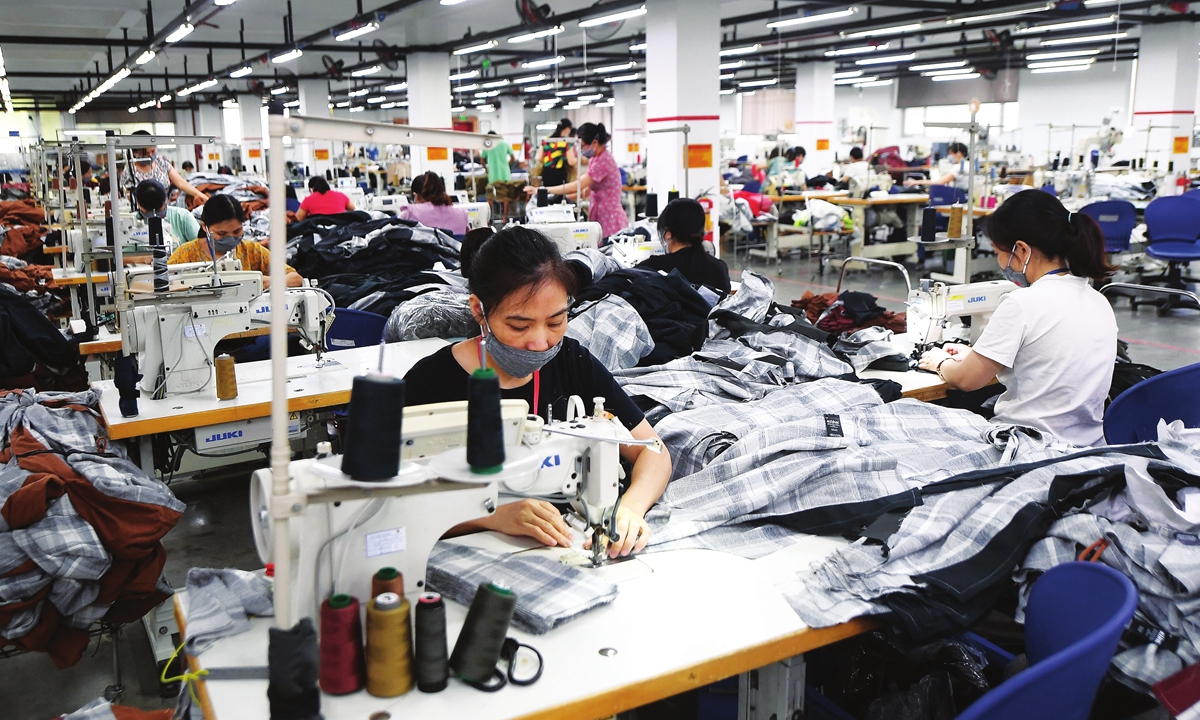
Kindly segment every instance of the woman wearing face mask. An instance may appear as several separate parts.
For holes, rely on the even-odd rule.
[[[134,186],[146,180],[155,180],[165,188],[175,187],[197,200],[198,204],[207,202],[209,196],[198,190],[174,168],[166,157],[157,155],[157,148],[151,147],[132,149],[133,161],[131,168],[126,170],[124,176],[126,187]],[[138,136],[150,136],[149,131],[139,130],[131,134]]]
[[[658,437],[645,418],[604,367],[574,339],[565,337],[569,299],[576,286],[575,274],[562,259],[555,244],[539,233],[520,226],[508,226],[483,242],[473,260],[473,268],[488,268],[487,273],[473,272],[469,280],[471,310],[483,335],[449,346],[417,363],[406,376],[406,405],[413,405],[466,400],[469,374],[480,367],[481,342],[488,364],[499,375],[502,398],[526,400],[534,413],[546,418],[551,407],[555,418],[565,417],[567,398],[576,394],[590,404],[593,397],[605,397],[605,405],[638,440]],[[671,470],[670,454],[645,451],[644,447],[621,446],[621,457],[632,464],[631,482],[620,503],[616,526],[621,539],[608,549],[613,558],[643,549],[651,533],[643,517],[665,489]],[[500,506],[494,514],[453,528],[452,534],[489,530],[533,538],[547,545],[570,546],[573,534],[557,510],[547,502],[528,499]]]
[[[968,148],[964,143],[954,142],[949,145],[947,158],[949,162],[949,166],[945,174],[937,178],[927,180],[913,179],[907,179],[904,183],[905,187],[940,185],[951,185],[965,193],[968,189],[969,183],[970,164],[967,158]]]
[[[621,203],[621,174],[613,157],[606,147],[610,137],[603,124],[585,123],[578,130],[581,146],[581,154],[589,160],[587,172],[576,181],[548,187],[548,193],[558,195],[573,195],[591,192],[589,220],[597,222],[601,225],[603,236],[609,236],[625,228],[628,224],[628,217]],[[525,192],[532,196],[537,190],[532,186],[525,186]]]
[[[1117,327],[1111,305],[1087,281],[1103,279],[1114,270],[1106,261],[1102,231],[1086,214],[1068,212],[1055,196],[1034,189],[1017,194],[1001,205],[989,219],[988,228],[1004,277],[1021,287],[1004,297],[974,347],[951,345],[926,352],[920,360],[921,368],[937,372],[950,386],[967,391],[979,389],[996,377],[1007,388],[995,404],[995,421],[1037,427],[1078,446],[1102,445],[1104,402],[1110,388],[1117,348]]]
[[[204,205],[200,237],[179,246],[169,258],[168,264],[174,264],[210,261],[214,256],[219,258],[232,251],[244,270],[263,272],[263,289],[269,288],[269,269],[270,251],[259,243],[251,241],[243,241],[243,230],[244,216],[241,204],[229,195],[215,195]],[[288,265],[286,279],[287,287],[297,287],[303,284],[302,277]]]
[[[657,225],[668,254],[651,256],[637,267],[668,272],[677,268],[690,283],[704,285],[728,294],[731,290],[728,267],[725,262],[708,254],[703,247],[703,238],[706,216],[704,208],[696,200],[689,198],[679,198],[668,203],[658,216]]]

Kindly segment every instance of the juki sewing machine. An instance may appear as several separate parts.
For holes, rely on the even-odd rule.
[[[315,616],[320,600],[335,590],[363,598],[369,595],[370,578],[381,566],[394,566],[405,576],[408,591],[422,590],[429,556],[437,540],[453,526],[494,512],[499,493],[571,504],[568,522],[579,531],[591,533],[591,566],[603,565],[609,543],[620,540],[614,523],[620,502],[619,480],[623,475],[619,455],[620,444],[645,445],[652,451],[662,451],[659,440],[636,441],[620,423],[603,410],[603,398],[597,398],[593,414],[585,417],[581,398],[571,397],[566,418],[544,424],[540,418],[526,417],[527,404],[522,400],[502,400],[502,413],[507,459],[499,475],[474,475],[457,472],[466,446],[467,402],[456,402],[404,408],[401,470],[398,476],[382,483],[355,482],[340,473],[340,455],[290,462],[290,501],[304,506],[289,522],[291,578],[290,602],[296,617]],[[257,551],[264,562],[280,562],[280,553],[272,554],[271,477],[269,468],[254,472],[249,489],[252,521]]]
[[[215,267],[209,262],[167,266],[169,290],[165,292],[132,290],[133,308],[122,321],[128,328],[129,351],[138,353],[138,366],[142,375],[138,388],[156,398],[201,390],[215,378],[214,349],[218,342],[229,335],[250,330],[253,326],[270,324],[271,309],[268,296],[263,293],[262,272],[240,270],[240,263],[222,258]],[[288,325],[298,329],[304,346],[317,351],[319,365],[325,346],[325,334],[333,320],[333,302],[326,291],[313,287],[287,288]],[[128,286],[133,289],[140,276],[154,272],[153,268],[142,268],[128,272]]]
[[[528,223],[523,226],[542,233],[556,243],[563,254],[582,248],[598,248],[603,233],[599,223],[587,221],[582,222],[540,223]]]
[[[1003,280],[951,285],[924,279],[908,293],[907,334],[913,340],[917,357],[938,341],[972,343],[977,341],[1004,296],[1019,287],[1013,283]]]

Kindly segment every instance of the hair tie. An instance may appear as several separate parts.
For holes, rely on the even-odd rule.
[[[1070,224],[1072,220],[1072,218],[1075,213],[1069,211],[1068,216],[1068,224]]]

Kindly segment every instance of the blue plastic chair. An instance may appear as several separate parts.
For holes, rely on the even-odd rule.
[[[1127,201],[1116,200],[1092,203],[1082,208],[1080,212],[1096,221],[1104,235],[1106,251],[1110,253],[1127,252],[1130,247],[1131,234],[1137,222],[1137,212],[1133,204]]]
[[[1049,569],[1034,583],[1026,611],[1025,638],[1029,667],[986,694],[960,715],[958,720],[1087,720],[1100,683],[1115,653],[1120,635],[1136,609],[1138,594],[1130,580],[1114,569],[1096,562],[1069,562]]]
[[[379,314],[351,309],[337,308],[335,312],[335,318],[326,335],[327,344],[330,351],[347,349],[356,347],[375,346],[380,344],[387,318]]]
[[[1157,425],[1160,419],[1170,422],[1181,419],[1187,428],[1200,428],[1200,403],[1195,400],[1200,397],[1200,363],[1159,374],[1142,381],[1120,394],[1109,406],[1104,416],[1104,435],[1109,444],[1135,443],[1157,440]]]
[[[1200,260],[1200,198],[1186,195],[1157,198],[1148,205],[1145,211],[1147,242],[1146,255],[1168,263],[1167,271],[1161,275],[1143,278],[1143,282],[1148,284],[1161,283],[1167,288],[1186,289],[1188,283],[1200,283],[1200,278],[1185,276],[1182,271],[1188,263]],[[1135,309],[1141,305],[1156,305],[1160,315],[1176,307],[1195,307],[1190,301],[1183,301],[1184,296],[1170,295],[1164,299],[1146,300],[1131,299],[1131,306]]]
[[[966,196],[961,190],[949,185],[929,185],[930,206],[937,206],[952,205],[958,203],[966,204]]]
[[[1182,194],[1185,197],[1190,197],[1200,199],[1200,188],[1189,190]]]
[[[1043,185],[1040,189],[1045,192],[1055,197],[1059,197],[1057,191],[1055,187],[1052,183],[1048,183]]]

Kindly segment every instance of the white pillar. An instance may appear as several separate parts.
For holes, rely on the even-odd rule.
[[[644,112],[641,103],[641,84],[636,82],[617,83],[613,88],[614,104],[612,118],[613,152],[618,163],[623,165],[635,163],[640,156],[644,156]]]
[[[799,65],[796,69],[795,113],[794,130],[799,145],[805,148],[807,155],[802,168],[807,175],[812,176],[828,171],[834,161],[833,138],[835,130],[834,92],[833,75],[836,66],[835,62],[816,62]]]
[[[298,114],[309,116],[322,117],[330,117],[328,84],[326,80],[311,79],[300,81],[298,85],[299,101]],[[322,176],[332,167],[333,141],[304,139],[299,144],[301,162],[307,166],[309,174]]]
[[[450,81],[450,56],[446,53],[419,52],[408,55],[407,59],[409,114],[409,124],[415,127],[452,129]],[[414,147],[412,151],[412,166],[414,174],[433,171],[441,175],[448,188],[453,188],[453,166],[450,148],[426,148]]]
[[[718,0],[649,0],[647,19],[647,91],[646,120],[647,183],[649,191],[658,193],[660,209],[665,204],[668,191],[675,187],[683,195],[686,187],[693,197],[707,189],[714,195],[714,227],[716,220],[715,196],[719,189],[719,131],[720,109],[718,58],[720,43],[720,6]],[[690,125],[688,139],[693,160],[685,182],[683,164],[684,136],[680,133],[652,133],[657,129],[675,128]]]
[[[242,142],[241,163],[247,171],[259,174],[265,174],[266,169],[263,151],[263,143],[264,129],[262,123],[262,104],[261,99],[258,95],[246,94],[238,94],[238,99],[243,135]],[[239,173],[242,168],[232,168]]]
[[[520,97],[502,96],[500,100],[498,127],[497,131],[510,146],[513,154],[519,161],[524,161],[525,111],[524,102]]]
[[[1147,146],[1146,132],[1149,127],[1149,153],[1145,163],[1149,169],[1156,160],[1161,170],[1166,170],[1169,162],[1173,162],[1175,173],[1185,172],[1189,167],[1190,140],[1195,122],[1197,91],[1197,47],[1200,42],[1200,25],[1193,23],[1172,23],[1159,25],[1142,25],[1134,103],[1134,137],[1125,139],[1142,154]],[[1160,194],[1175,194],[1174,186],[1160,189]]]
[[[202,146],[202,158],[197,164],[197,171],[214,172],[224,163],[224,133],[222,112],[219,107],[207,104],[200,104],[197,110],[196,122],[198,135],[216,136],[217,140],[216,144],[207,144]]]

